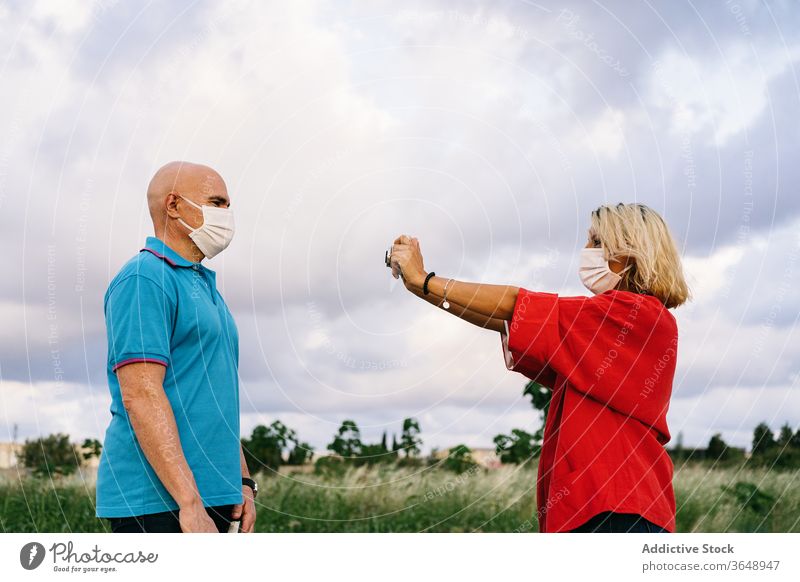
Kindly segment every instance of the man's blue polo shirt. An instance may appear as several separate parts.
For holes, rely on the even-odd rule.
[[[96,517],[123,517],[177,509],[178,505],[163,485],[141,449],[123,404],[115,369],[132,362],[151,362],[165,366],[164,390],[173,410],[184,455],[193,474],[205,506],[243,503],[241,476],[238,367],[238,332],[232,316],[216,287],[215,272],[198,263],[189,262],[156,237],[147,237],[144,250],[126,263],[110,283],[104,299],[108,346],[107,373],[112,400],[110,409],[112,417],[106,433],[98,471],[96,491]],[[159,421],[154,413],[152,422]]]

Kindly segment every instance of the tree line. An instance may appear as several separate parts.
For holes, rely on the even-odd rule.
[[[433,464],[459,473],[476,465],[470,448],[462,443],[450,448],[445,459],[438,458],[436,448],[426,460],[420,457],[422,441],[420,424],[415,418],[405,418],[401,426],[399,439],[393,433],[391,447],[385,430],[379,443],[365,443],[356,421],[345,419],[325,449],[332,454],[318,457],[314,465],[321,470],[385,463],[403,465]],[[754,430],[751,452],[748,458],[745,449],[728,446],[719,432],[712,436],[706,448],[684,448],[680,433],[675,446],[667,451],[675,461],[708,461],[718,464],[746,462],[779,469],[800,468],[800,427],[794,432],[788,423],[783,425],[776,436],[766,422],[761,422]],[[245,459],[251,473],[274,474],[283,465],[298,466],[307,464],[313,458],[314,448],[300,439],[295,431],[276,419],[270,426],[257,425],[248,438],[241,438]],[[37,476],[70,475],[86,461],[101,454],[102,445],[97,439],[86,439],[80,447],[73,445],[67,435],[60,433],[25,441],[18,456],[21,464]],[[522,464],[540,455],[544,428],[550,404],[551,390],[535,382],[528,382],[522,393],[531,399],[531,406],[540,413],[540,428],[532,433],[516,428],[508,434],[499,434],[493,440],[496,453],[502,463]]]
[[[707,461],[717,464],[732,464],[744,462],[769,468],[786,469],[794,469],[800,467],[800,427],[795,432],[787,422],[783,425],[776,436],[766,422],[761,422],[754,428],[749,458],[745,449],[729,446],[723,439],[721,433],[714,433],[705,449],[683,448],[682,439],[679,434],[676,444],[669,452],[673,459],[679,461],[693,460],[698,461]]]

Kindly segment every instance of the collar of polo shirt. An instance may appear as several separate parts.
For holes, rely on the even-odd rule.
[[[140,252],[147,251],[164,260],[173,267],[190,267],[199,266],[205,268],[201,263],[194,263],[184,258],[168,246],[162,240],[152,236],[148,236],[144,248],[140,249]]]

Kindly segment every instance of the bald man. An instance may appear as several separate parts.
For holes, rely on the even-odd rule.
[[[107,374],[112,399],[110,424],[107,429],[97,477],[96,517],[109,519],[112,532],[226,532],[232,529],[249,533],[254,530],[256,485],[249,475],[239,437],[238,332],[232,316],[216,286],[215,273],[200,262],[223,251],[233,238],[234,225],[225,181],[212,167],[186,162],[172,162],[157,170],[148,187],[147,199],[155,236],[147,237],[144,248],[121,268],[109,285],[104,300],[108,345]]]

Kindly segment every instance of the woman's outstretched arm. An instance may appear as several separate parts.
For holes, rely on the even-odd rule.
[[[504,328],[503,321],[512,319],[519,287],[473,283],[451,280],[447,286],[447,300],[450,304],[449,312],[479,326],[500,331]],[[424,268],[420,247],[417,239],[404,235],[397,238],[393,244],[391,258],[392,265],[399,267],[406,289],[436,305],[443,303],[445,285],[449,282],[447,278],[437,276],[431,277],[428,283],[429,295],[424,295],[422,289],[427,273]]]
[[[447,286],[447,300],[451,305],[450,310],[454,308],[454,304],[486,317],[501,320],[511,320],[519,291],[519,287],[478,283],[463,282],[452,279]],[[428,283],[429,294],[432,293],[443,300],[445,286],[448,282],[448,277],[432,276]],[[420,293],[422,285],[420,283],[419,287]]]
[[[501,318],[490,317],[455,303],[450,298],[448,289],[448,301],[450,304],[449,310],[443,307],[443,297],[436,294],[430,290],[430,283],[429,285],[429,295],[424,295],[421,289],[410,288],[409,290],[417,296],[446,312],[456,316],[472,324],[482,328],[489,329],[500,332],[504,330],[504,322]]]

